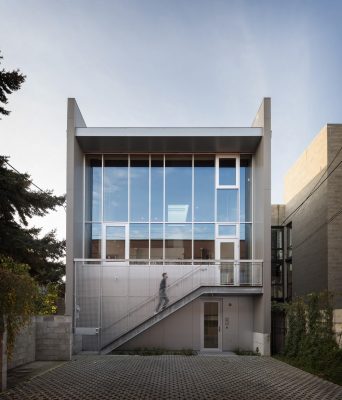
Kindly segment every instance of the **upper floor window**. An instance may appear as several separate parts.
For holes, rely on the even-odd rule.
[[[229,186],[234,186],[234,188],[237,184],[237,158],[233,157],[219,157],[218,162],[219,166],[218,171],[218,186],[222,187]]]
[[[102,221],[102,156],[91,156],[86,156],[85,165],[85,221]]]

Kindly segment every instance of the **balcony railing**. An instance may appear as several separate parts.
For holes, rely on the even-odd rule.
[[[224,286],[229,286],[243,292],[243,287],[261,287],[263,282],[262,273],[263,262],[259,260],[244,260],[238,261],[228,260],[125,260],[75,259],[75,330],[90,335],[98,333],[97,337],[84,337],[83,341],[88,342],[87,348],[97,350],[149,318],[153,315],[159,300],[159,285],[163,272],[167,272],[169,277],[168,282],[167,293],[171,305],[201,287]]]

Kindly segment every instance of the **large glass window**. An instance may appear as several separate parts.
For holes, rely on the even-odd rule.
[[[215,259],[215,224],[194,224],[194,259]]]
[[[250,155],[241,155],[240,162],[240,222],[252,222],[252,203],[251,205],[252,199],[252,160]]]
[[[286,226],[287,236],[287,251],[286,258],[288,259],[292,259],[292,222]]]
[[[234,222],[238,221],[237,205],[238,189],[218,189],[217,192],[217,222]]]
[[[272,227],[271,230],[271,287],[272,291],[271,293],[272,299],[277,300],[284,300],[284,259],[283,261],[284,253],[284,227]]]
[[[152,156],[151,159],[151,222],[163,222],[163,212],[164,200],[163,196],[164,190],[164,173],[163,156]]]
[[[195,156],[194,165],[194,221],[199,222],[210,222],[214,221],[215,203],[215,160],[214,156]]]
[[[192,218],[192,157],[184,156],[166,156],[166,169],[165,174],[166,186],[165,190],[166,194],[166,222],[191,222]]]
[[[149,224],[130,224],[130,230],[129,234],[130,238],[130,259],[149,259]]]
[[[97,259],[101,259],[101,224],[93,224],[87,223],[85,226],[85,258]]]
[[[235,186],[236,184],[236,159],[234,158],[219,158],[219,186]]]
[[[127,156],[120,156],[106,157],[104,163],[104,221],[128,221],[128,160]]]
[[[252,224],[240,224],[240,259],[252,259]]]
[[[151,237],[150,244],[151,247],[150,252],[150,258],[153,259],[163,259],[163,225],[161,224],[151,224],[150,227],[150,239]]]
[[[165,224],[165,259],[192,259],[192,224]]]
[[[221,237],[236,237],[236,225],[219,225],[218,228],[218,235]]]
[[[149,161],[148,157],[144,156],[131,156],[130,163],[130,220],[134,222],[144,222],[149,220]]]
[[[238,239],[240,233],[240,259],[252,259],[252,155],[211,155],[206,154],[184,155],[176,154],[157,155],[141,155],[109,154],[107,155],[85,155],[85,256],[94,257],[101,257],[101,232],[89,223],[98,222],[101,229],[101,222],[107,224],[102,229],[103,234],[102,257],[118,258],[185,259],[206,259],[215,258],[215,239],[228,238]],[[278,258],[282,257],[285,249],[287,261],[291,261],[292,249],[291,224],[287,228],[287,247],[274,250]],[[125,226],[124,231],[130,236],[126,239],[112,238],[113,233],[110,227]],[[283,276],[287,277],[284,265]]]
[[[126,226],[106,226],[106,259],[121,259],[121,260],[126,258]]]
[[[102,219],[102,177],[102,156],[86,156],[85,186],[85,215],[86,221],[101,221]]]

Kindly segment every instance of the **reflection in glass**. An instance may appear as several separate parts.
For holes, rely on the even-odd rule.
[[[236,159],[234,158],[220,158],[219,161],[219,184],[220,186],[229,185],[236,185]]]
[[[192,259],[192,224],[165,224],[165,259]]]
[[[85,214],[86,221],[102,221],[101,213],[102,193],[102,156],[86,156],[85,184],[85,206],[86,216]]]
[[[125,226],[106,226],[106,259],[125,259]]]
[[[272,227],[271,234],[271,248],[275,250],[278,249],[282,249],[283,247],[283,227],[277,228]]]
[[[163,156],[152,156],[151,159],[151,222],[159,222],[163,221],[163,209],[164,201],[163,197],[164,185],[164,179]]]
[[[237,189],[218,189],[217,192],[217,221],[222,222],[236,222],[238,218],[237,211],[237,196],[238,192]]]
[[[111,157],[105,158],[104,165],[104,221],[128,221],[128,161],[127,156],[118,156],[116,157]]]
[[[215,259],[215,224],[194,224],[194,259]]]
[[[190,222],[192,218],[192,158],[185,156],[180,157],[178,156],[167,156],[166,159],[165,181],[166,187],[165,186],[166,200],[166,220],[169,222]]]
[[[235,258],[235,246],[234,242],[221,242],[220,245],[220,259],[225,260],[234,260]]]
[[[148,221],[149,217],[149,162],[148,157],[144,156],[132,156],[130,160],[130,220],[136,222],[141,222]]]
[[[213,156],[195,156],[194,165],[194,221],[199,222],[209,222],[214,221],[215,199],[215,160]]]
[[[150,257],[152,259],[163,259],[163,225],[161,224],[151,224],[150,227],[150,240],[151,238],[150,244],[151,242]]]
[[[290,301],[292,300],[292,281],[293,269],[292,262],[288,262],[287,265],[287,300]]]
[[[250,224],[240,224],[240,259],[252,259],[252,225]]]
[[[219,236],[228,237],[235,237],[236,235],[236,225],[219,225],[218,230],[218,234]]]
[[[149,259],[149,228],[148,224],[130,224],[130,229],[129,233],[130,239],[130,258],[135,259]]]
[[[218,302],[204,302],[204,348],[218,348],[218,326],[219,322],[218,309]]]
[[[272,262],[271,269],[272,270],[271,277],[272,277],[271,284],[271,297],[274,299],[283,299],[284,295],[283,290],[284,279],[283,276],[283,266],[282,262]]]
[[[251,156],[247,155],[241,155],[240,162],[240,222],[251,222],[252,218],[251,216],[252,204],[251,205],[252,197],[252,168],[251,170],[252,161]]]
[[[91,224],[87,223],[86,225],[85,223],[85,258],[98,259],[102,258],[101,257],[101,224]]]

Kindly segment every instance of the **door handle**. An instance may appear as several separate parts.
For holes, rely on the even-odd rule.
[[[221,328],[220,330],[220,325],[218,328],[218,332],[220,332]]]

